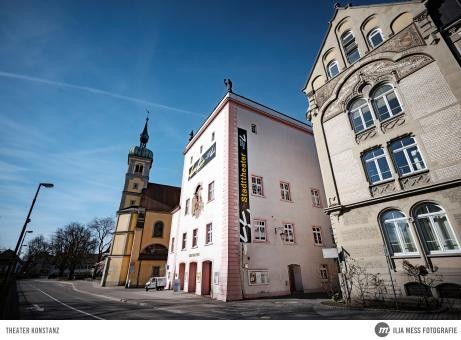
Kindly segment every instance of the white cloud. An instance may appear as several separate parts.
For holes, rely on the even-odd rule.
[[[64,82],[60,82],[52,80],[36,77],[8,72],[0,71],[0,77],[16,79],[35,82],[52,86],[69,88],[89,92],[95,94],[103,95],[119,99],[155,107],[163,109],[180,113],[190,114],[203,117],[206,115],[195,112],[161,104],[138,98],[115,93],[104,90],[86,86],[82,86]]]

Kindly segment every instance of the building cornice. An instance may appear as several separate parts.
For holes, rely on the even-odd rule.
[[[461,179],[457,179],[455,180],[433,184],[433,185],[407,190],[380,197],[364,200],[349,204],[343,205],[335,205],[329,207],[323,210],[328,215],[337,213],[341,214],[351,209],[358,208],[375,204],[394,200],[416,195],[418,194],[422,194],[454,187],[461,186]]]

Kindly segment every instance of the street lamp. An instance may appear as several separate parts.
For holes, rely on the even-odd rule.
[[[22,248],[28,246],[23,244],[28,233],[29,234],[34,232],[31,230],[26,230],[26,231],[22,239],[21,244],[19,250],[18,256],[19,258],[22,251]]]
[[[27,225],[31,220],[30,217],[36,201],[39,192],[41,187],[50,188],[54,187],[55,186],[51,183],[40,183],[38,186],[36,193],[33,200],[29,211],[22,229],[15,248],[13,262],[12,266],[10,265],[7,272],[6,276],[6,280],[8,283],[9,274],[10,276],[11,269],[16,267],[18,251],[22,243],[25,236]]]
[[[27,234],[32,233],[33,233],[33,230],[26,230],[26,231],[23,237],[21,243],[20,248],[21,250],[21,246],[22,248],[24,242],[27,235]]]

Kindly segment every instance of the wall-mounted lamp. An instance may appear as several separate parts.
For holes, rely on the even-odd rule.
[[[287,240],[288,236],[288,234],[284,227],[275,227],[275,234],[280,236],[282,241],[285,242]]]

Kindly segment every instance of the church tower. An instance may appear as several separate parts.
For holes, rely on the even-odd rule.
[[[166,266],[172,217],[171,212],[179,205],[180,193],[180,188],[156,183],[149,183],[149,174],[153,161],[153,152],[146,147],[149,139],[148,130],[148,118],[146,118],[145,126],[140,136],[140,144],[131,148],[128,154],[128,169],[125,176],[125,183],[117,215],[116,227],[108,257],[107,257],[101,281],[101,286],[119,286],[134,287],[143,286],[151,276],[166,276]]]
[[[122,209],[140,205],[141,194],[143,189],[147,188],[150,170],[153,163],[153,152],[146,147],[149,139],[148,130],[148,118],[146,118],[145,126],[140,136],[140,142],[139,146],[134,146],[129,150],[128,159],[128,169],[125,178],[125,182],[119,209]]]

